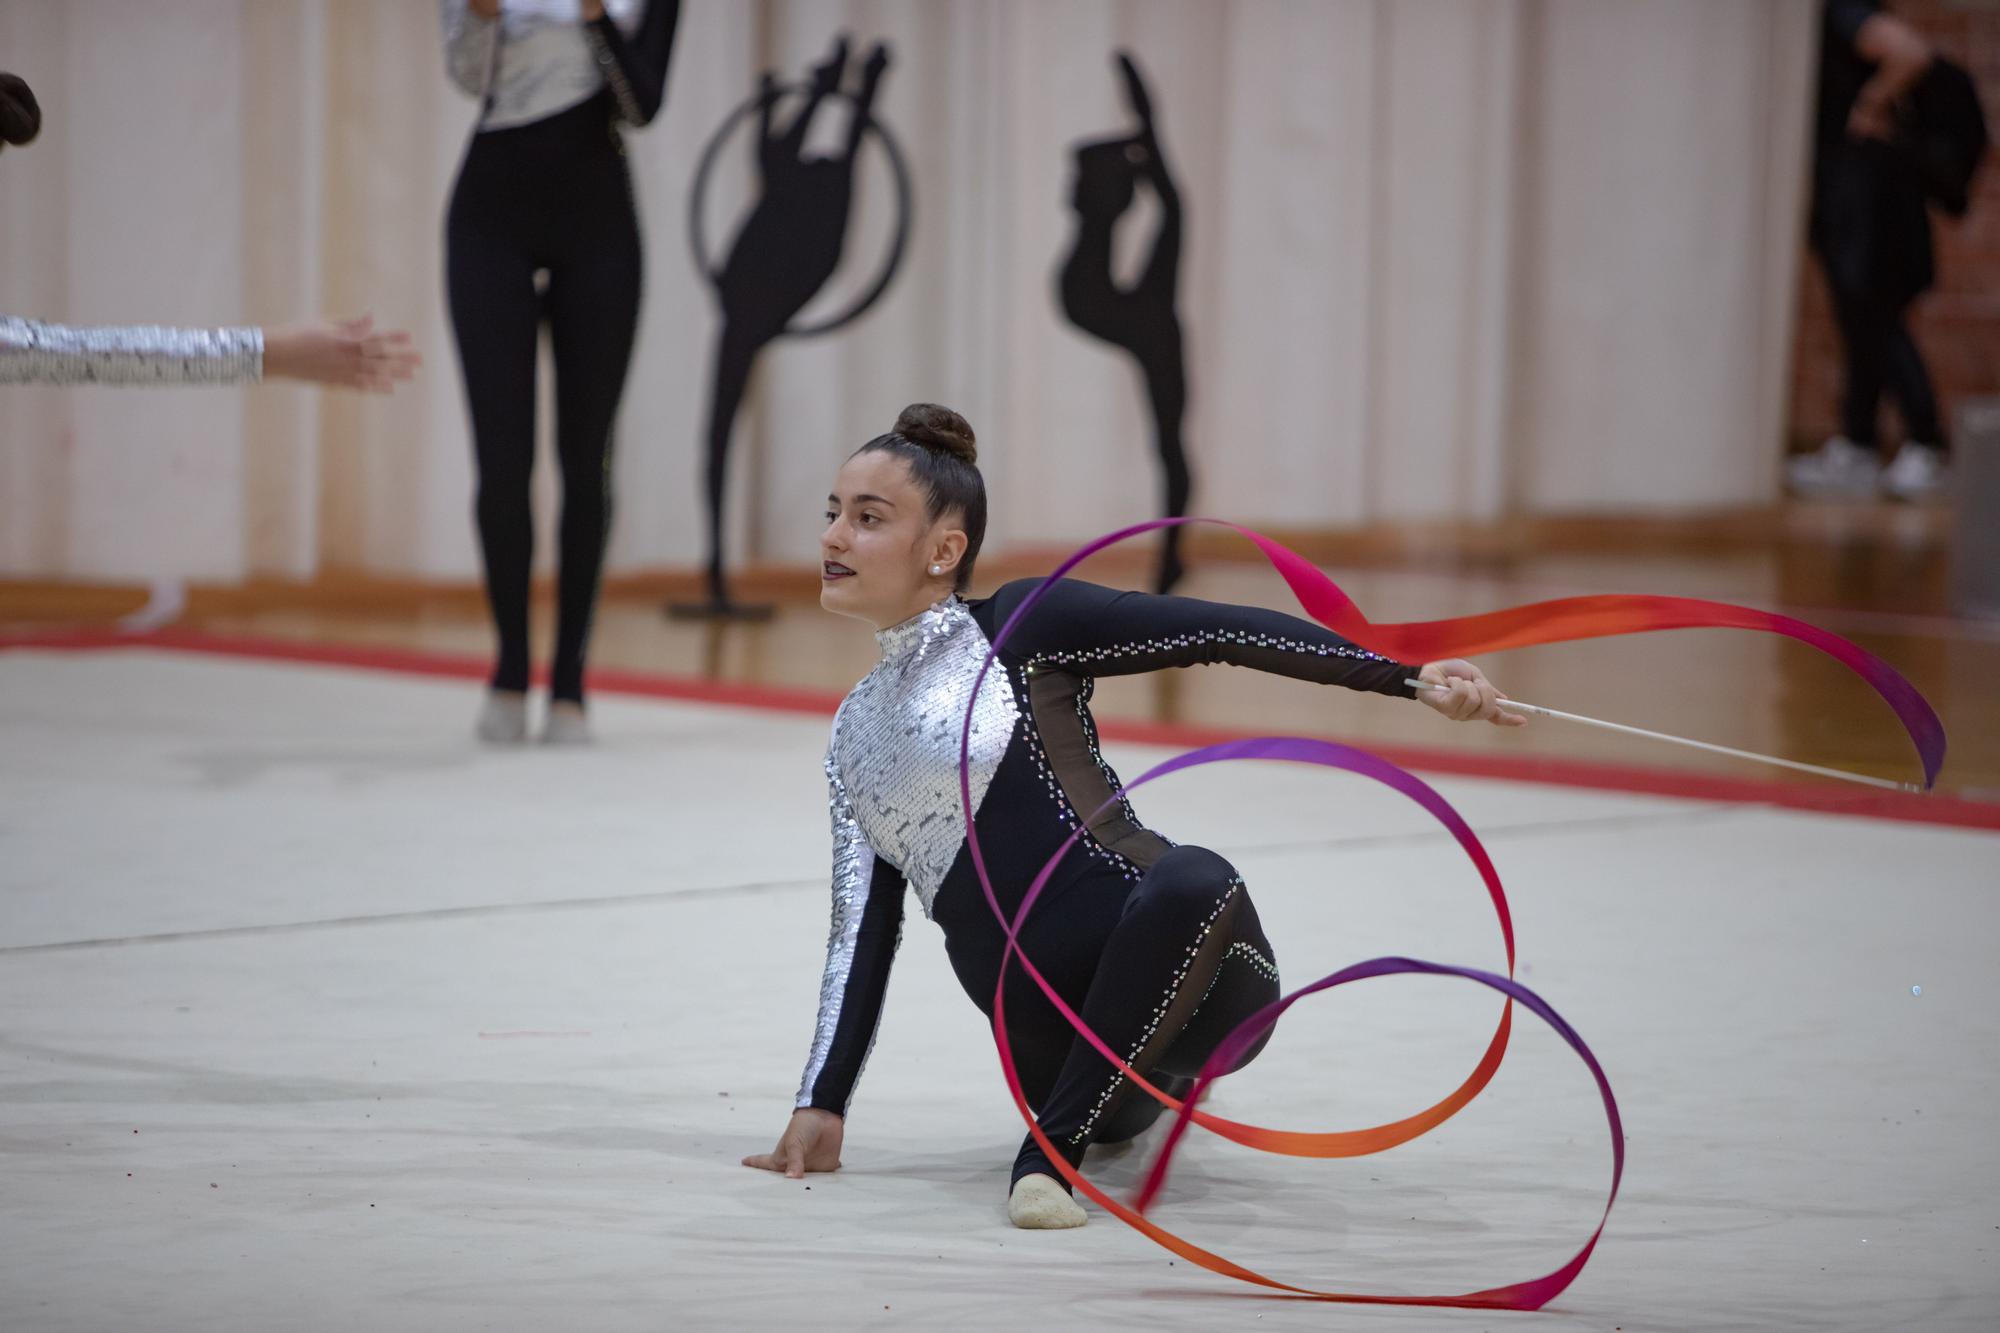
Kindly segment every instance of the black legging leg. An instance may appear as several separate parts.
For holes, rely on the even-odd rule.
[[[1156,1071],[1184,1079],[1196,1073],[1224,1036],[1251,1013],[1279,996],[1272,952],[1240,879],[1224,859],[1202,847],[1176,847],[1155,863],[1127,898],[1122,916],[1109,935],[1080,1012],[1084,1021],[1135,1069],[1149,1077]],[[1140,1095],[1151,1106],[1122,1111],[1131,1087],[1088,1042],[1075,1038],[1038,1110],[1039,1125],[1074,1164],[1090,1142],[1127,1139],[1158,1117],[1158,1104]],[[1012,1178],[1035,1172],[1055,1175],[1031,1134],[1018,1155]],[[1237,1065],[1247,1064],[1263,1047],[1261,1039]]]
[[[1900,313],[1887,344],[1885,366],[1887,387],[1896,400],[1909,440],[1942,448],[1946,443],[1934,390],[1921,352]]]
[[[528,488],[534,456],[535,370],[541,304],[534,283],[534,265],[524,250],[499,239],[458,225],[455,218],[447,240],[447,283],[449,304],[469,406],[478,476],[474,507],[486,575],[486,592],[499,644],[491,685],[495,689],[525,691],[529,678],[528,594],[533,540]]]
[[[1837,286],[1834,290],[1834,306],[1844,350],[1844,372],[1840,411],[1843,434],[1854,443],[1873,448],[1877,440],[1877,415],[1887,373],[1891,343],[1897,325],[1895,315],[1886,303],[1866,296],[1842,292]]]
[[[611,220],[585,254],[551,269],[547,300],[556,380],[557,452],[564,486],[559,534],[559,611],[551,687],[551,699],[581,703],[586,650],[608,536],[612,432],[628,369],[638,318],[641,287],[641,262],[637,231]]]

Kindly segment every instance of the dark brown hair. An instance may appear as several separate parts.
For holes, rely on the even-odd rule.
[[[967,536],[967,548],[955,572],[954,590],[962,593],[969,584],[986,529],[987,503],[983,479],[976,465],[977,452],[973,428],[955,411],[935,404],[917,403],[903,409],[889,433],[872,438],[855,452],[887,452],[904,460],[925,497],[927,522],[934,522],[947,512],[957,512]]]
[[[25,81],[12,74],[0,73],[0,145],[9,144],[24,145],[35,138],[40,128],[41,118],[37,102]]]

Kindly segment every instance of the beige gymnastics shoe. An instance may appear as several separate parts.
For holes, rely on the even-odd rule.
[[[504,690],[491,690],[487,696],[476,721],[476,733],[479,739],[490,744],[512,744],[524,741],[527,735],[527,695],[523,692]]]
[[[1034,1173],[1022,1177],[1011,1189],[1008,1207],[1010,1220],[1018,1229],[1068,1229],[1084,1226],[1088,1220],[1086,1212],[1056,1180],[1044,1174]]]
[[[568,701],[552,701],[549,707],[541,739],[545,745],[583,745],[591,743],[593,737],[583,705]]]

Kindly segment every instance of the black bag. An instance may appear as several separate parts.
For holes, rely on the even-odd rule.
[[[1974,81],[1964,68],[1942,57],[1934,58],[1929,69],[1911,92],[1908,128],[1898,143],[1913,166],[1926,196],[1947,214],[1958,218],[1967,212],[1974,178],[1989,146],[1989,133]]]

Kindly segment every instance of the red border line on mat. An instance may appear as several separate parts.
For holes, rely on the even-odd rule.
[[[1916,823],[2000,831],[2000,804],[1947,795],[1861,790],[1825,784],[1714,776],[1673,770],[1543,756],[1487,754],[1409,746],[1369,744],[1365,748],[1401,766],[1421,771],[1708,801],[1772,805],[1792,809]],[[302,663],[457,679],[485,680],[490,665],[483,660],[391,647],[296,642],[168,629],[137,634],[102,631],[59,631],[0,636],[0,651],[15,648],[85,651],[111,649],[162,649],[215,656]],[[843,696],[832,692],[721,682],[619,670],[592,670],[590,689],[607,694],[698,702],[778,712],[831,717]],[[1188,748],[1243,738],[1253,733],[1233,729],[1104,720],[1099,729],[1107,739]]]

